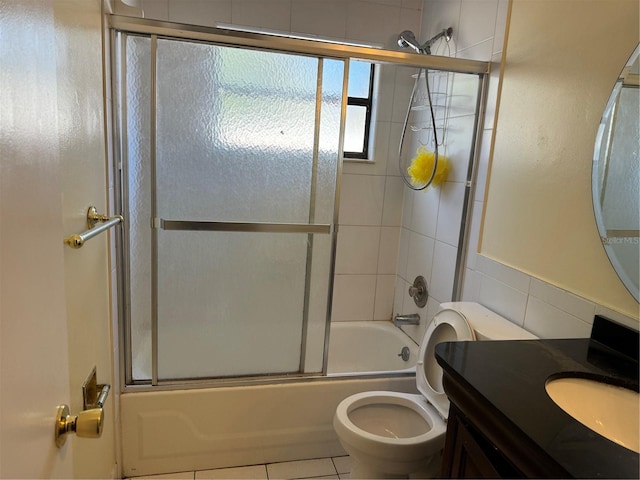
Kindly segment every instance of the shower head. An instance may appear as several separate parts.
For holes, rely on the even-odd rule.
[[[403,48],[409,47],[413,49],[418,53],[423,53],[421,45],[418,42],[413,32],[408,30],[406,30],[399,34],[398,39],[398,45]]]
[[[398,45],[403,48],[409,47],[416,51],[416,53],[431,54],[431,45],[437,40],[443,37],[448,43],[451,39],[453,29],[450,27],[445,29],[421,45],[417,40],[414,33],[412,31],[406,30],[400,33],[398,37]]]

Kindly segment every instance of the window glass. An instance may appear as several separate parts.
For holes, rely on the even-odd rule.
[[[347,90],[348,94],[343,158],[368,160],[368,149],[370,125],[372,121],[371,117],[373,96],[373,81],[374,67],[371,63],[360,61],[351,61],[349,67],[349,74]]]

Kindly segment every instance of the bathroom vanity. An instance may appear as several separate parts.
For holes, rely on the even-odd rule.
[[[598,434],[575,419],[556,404],[546,392],[545,385],[549,380],[564,377],[586,378],[622,386],[638,393],[638,333],[597,316],[591,339],[573,339],[459,342],[440,343],[436,348],[436,359],[444,371],[443,386],[451,402],[441,476],[447,478],[639,478],[640,455]]]

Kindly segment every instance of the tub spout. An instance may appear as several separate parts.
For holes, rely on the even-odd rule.
[[[407,325],[419,325],[420,321],[420,317],[419,314],[412,314],[402,315],[396,314],[393,321],[396,326]]]

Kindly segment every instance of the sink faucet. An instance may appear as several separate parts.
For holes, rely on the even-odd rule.
[[[420,317],[419,314],[412,314],[402,315],[396,314],[393,321],[395,326],[408,325],[419,325],[420,321]]]

